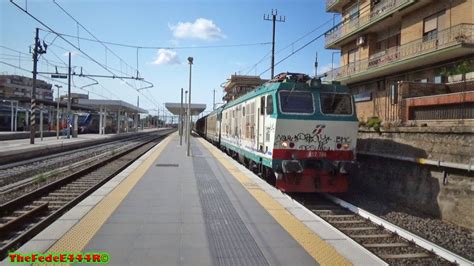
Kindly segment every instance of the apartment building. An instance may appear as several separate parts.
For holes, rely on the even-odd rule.
[[[258,76],[240,75],[235,74],[230,76],[225,83],[221,85],[224,90],[225,95],[222,100],[226,102],[232,101],[253,90],[267,81],[268,80],[262,79]]]
[[[326,11],[341,14],[341,22],[325,34],[325,48],[340,50],[340,66],[327,72],[327,80],[334,80],[348,85],[354,95],[359,121],[366,121],[371,117],[378,117],[383,121],[406,123],[426,122],[463,121],[474,118],[474,0],[326,0]]]
[[[17,100],[29,102],[31,98],[33,79],[28,77],[15,75],[0,75],[0,98],[11,100]],[[37,80],[36,91],[36,98],[40,101],[53,102],[52,85],[46,82],[41,80]]]

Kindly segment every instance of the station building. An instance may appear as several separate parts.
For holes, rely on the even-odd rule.
[[[359,120],[363,122],[372,117],[377,117],[385,122],[403,125],[411,125],[423,123],[465,123],[474,117],[474,0],[326,0],[326,12],[340,13],[342,21],[325,34],[325,48],[340,50],[340,66],[327,72],[326,80],[332,80],[347,84],[354,95]]]
[[[103,134],[108,133],[116,133],[127,132],[133,130],[138,130],[139,122],[139,114],[147,114],[148,111],[123,101],[117,100],[105,100],[89,99],[89,94],[71,93],[71,109],[73,114],[78,116],[79,121],[86,118],[87,114],[97,114],[97,117],[91,115],[90,128],[94,129],[91,133],[95,132]],[[0,75],[0,131],[28,131],[29,127],[31,111],[31,97],[33,82],[33,78],[17,75]],[[36,101],[38,106],[36,110],[36,124],[40,127],[40,117],[43,116],[43,127],[45,131],[55,130],[57,125],[56,120],[59,116],[61,130],[66,127],[66,115],[68,96],[67,94],[61,95],[54,100],[53,95],[52,84],[46,82],[38,79],[36,85]]]

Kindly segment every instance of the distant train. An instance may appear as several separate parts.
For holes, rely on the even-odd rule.
[[[305,74],[293,73],[282,73],[253,91],[221,107],[196,121],[195,128],[196,132],[260,175],[271,184],[286,192],[345,192],[348,188],[348,176],[347,169],[354,165],[358,125],[354,102],[346,87],[339,84],[321,84],[320,79],[312,79]]]
[[[11,109],[10,105],[0,104],[0,131],[11,131],[11,122],[12,116]],[[27,114],[28,110],[24,108],[20,107],[15,113],[17,119],[16,124],[16,131],[24,131],[30,129],[27,125],[29,122],[29,118]],[[43,112],[43,125],[46,131],[48,129],[48,125],[50,122],[49,112]],[[37,110],[35,118],[36,123],[38,129],[39,128],[40,120],[39,110]]]
[[[78,133],[80,134],[95,133],[99,133],[99,129],[100,119],[99,114],[95,113],[82,113],[78,115]],[[110,116],[107,116],[105,127],[105,133],[107,134],[116,132],[117,124],[114,118]]]

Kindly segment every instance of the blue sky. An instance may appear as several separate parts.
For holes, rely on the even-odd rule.
[[[223,0],[165,1],[140,0],[136,1],[102,0],[57,0],[56,2],[68,12],[100,40],[137,46],[170,47],[193,47],[185,49],[138,49],[138,69],[142,77],[153,83],[155,87],[141,91],[145,95],[140,95],[140,107],[147,109],[162,108],[163,102],[179,102],[180,88],[188,88],[189,67],[187,57],[194,57],[192,85],[192,102],[207,104],[210,111],[212,104],[212,90],[216,88],[216,102],[220,102],[222,91],[220,86],[232,73],[258,75],[271,66],[269,55],[259,65],[252,67],[272,50],[270,44],[263,45],[215,48],[198,48],[204,46],[219,46],[271,42],[272,22],[263,20],[263,14],[270,14],[273,9],[278,9],[278,14],[286,17],[286,23],[277,23],[276,36],[276,62],[331,27],[333,14],[325,13],[325,0],[265,1],[227,1]],[[100,43],[66,37],[73,44],[80,47],[80,51],[51,33],[40,31],[40,38],[50,45],[47,53],[40,58],[39,70],[46,72],[55,71],[55,65],[62,71],[68,50],[73,53],[72,64],[78,74],[82,66],[83,73],[111,75],[104,68],[88,59],[87,54],[118,75],[122,71],[127,77],[135,74],[137,66],[137,49],[108,45],[109,51]],[[0,60],[32,71],[32,63],[28,47],[33,44],[35,27],[46,29],[8,1],[0,0],[1,31],[0,45],[19,51],[23,54],[0,47]],[[41,0],[34,1],[14,0],[18,5],[22,6],[57,32],[93,39],[88,33],[62,11],[53,1]],[[314,74],[314,54],[318,51],[319,73],[331,67],[331,56],[333,51],[324,49],[323,37],[275,67],[275,74],[287,71]],[[83,88],[90,91],[90,98],[120,99],[136,105],[137,94],[135,88],[144,87],[145,83],[129,80],[130,87],[121,80],[98,78],[100,84]],[[0,63],[0,74],[19,74],[31,76],[30,73]],[[90,80],[76,76],[73,83],[79,87],[89,84]],[[321,28],[292,45],[291,43],[323,24]],[[270,70],[261,76],[269,79]],[[79,89],[73,88],[73,92],[85,93]]]

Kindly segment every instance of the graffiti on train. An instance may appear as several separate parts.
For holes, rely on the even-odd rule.
[[[341,136],[336,136],[331,137],[325,134],[325,125],[316,125],[314,129],[311,133],[303,132],[299,132],[295,134],[287,135],[276,135],[275,139],[277,143],[288,142],[302,142],[302,144],[298,146],[298,149],[303,150],[329,150],[332,148],[328,145],[330,142],[341,143],[351,143],[351,137]]]

